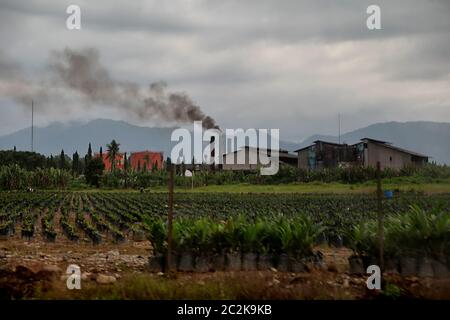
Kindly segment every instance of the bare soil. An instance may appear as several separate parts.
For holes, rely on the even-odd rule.
[[[348,257],[352,254],[351,250],[343,248],[317,247],[324,255],[325,268],[313,269],[306,273],[282,273],[274,269],[270,271],[238,272],[180,273],[169,276],[162,274],[151,274],[147,269],[148,258],[152,251],[151,243],[147,241],[138,242],[128,241],[122,244],[104,243],[97,245],[82,241],[77,243],[60,238],[54,243],[43,241],[41,236],[28,242],[15,236],[7,240],[0,241],[0,298],[32,298],[61,299],[82,298],[86,299],[101,298],[134,299],[206,298],[269,299],[352,299],[399,298],[450,299],[450,279],[438,279],[411,277],[403,277],[393,274],[384,275],[384,280],[400,291],[382,293],[367,289],[366,284],[367,275],[349,275]],[[79,265],[82,273],[83,290],[68,290],[66,286],[66,269],[71,264]],[[110,284],[99,284],[98,275],[104,275],[115,278]]]

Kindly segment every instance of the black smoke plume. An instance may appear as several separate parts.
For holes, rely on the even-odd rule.
[[[205,128],[218,128],[214,119],[203,112],[199,106],[195,104],[187,94],[170,92],[164,82],[153,83],[146,89],[141,88],[138,84],[131,82],[122,82],[111,78],[109,71],[100,62],[98,51],[92,48],[77,51],[67,48],[62,51],[51,52],[47,71],[39,81],[33,81],[27,80],[20,68],[9,62],[5,62],[4,57],[0,55],[0,70],[3,75],[8,75],[8,80],[1,75],[0,90],[3,94],[11,96],[23,104],[29,105],[32,98],[39,101],[43,104],[56,105],[60,108],[64,108],[62,101],[67,101],[68,97],[75,95],[80,98],[82,105],[89,108],[99,104],[124,111],[141,120],[149,120],[184,123],[196,121],[202,121]],[[12,83],[8,83],[10,78]]]

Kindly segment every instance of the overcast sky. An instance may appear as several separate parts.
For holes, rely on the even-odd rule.
[[[98,1],[34,1],[0,0],[0,11],[0,134],[8,133],[29,125],[29,114],[5,92],[5,87],[18,69],[36,82],[43,75],[51,52],[69,48],[75,50],[94,48],[98,50],[100,61],[111,72],[111,77],[120,81],[138,83],[143,87],[157,81],[164,81],[172,91],[185,93],[223,128],[280,128],[283,140],[300,141],[313,133],[336,134],[338,113],[342,114],[342,132],[350,131],[376,122],[422,120],[450,122],[450,0],[361,1],[242,0]],[[36,122],[41,126],[53,121],[87,120],[100,117],[124,120],[143,125],[156,124],[134,118],[123,112],[103,106],[93,107],[87,112],[75,103],[70,110],[62,107],[45,114],[40,113],[38,100]],[[66,9],[71,3],[81,6],[82,30],[66,30]],[[368,30],[366,26],[368,4],[380,4],[382,30]]]

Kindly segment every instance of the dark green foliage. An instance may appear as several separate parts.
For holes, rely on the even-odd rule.
[[[67,171],[53,168],[45,169],[37,169],[33,171],[28,171],[16,165],[0,166],[0,190],[24,190],[30,187],[42,189],[58,188],[65,189],[71,180],[71,174]]]
[[[307,170],[290,166],[280,166],[279,172],[275,175],[271,176],[263,176],[257,177],[257,174],[247,175],[247,182],[266,184],[274,184],[294,182],[325,182],[323,183],[338,182],[351,184],[358,183],[363,183],[368,181],[372,181],[376,179],[376,170],[372,167],[327,168],[320,170]],[[423,182],[431,182],[435,179],[450,179],[450,166],[442,165],[429,164],[421,168],[413,167],[406,167],[401,170],[395,170],[387,168],[382,171],[381,178],[386,179],[404,177],[412,177],[416,180],[420,180],[429,179]]]
[[[176,193],[174,208],[174,251],[190,251],[195,254],[236,252],[245,253],[275,254],[286,253],[290,256],[310,256],[314,245],[335,237],[345,238],[344,245],[349,246],[358,254],[371,257],[376,256],[377,249],[376,198],[371,195],[312,195],[290,194],[219,194]],[[167,225],[167,193],[107,192],[66,192],[38,191],[33,193],[23,192],[0,192],[0,235],[12,235],[17,225],[26,239],[35,236],[36,224],[40,225],[44,238],[50,241],[64,237],[73,240],[100,242],[103,236],[116,242],[123,242],[127,235],[147,236],[158,254],[166,251]],[[385,250],[386,257],[413,254],[448,257],[450,245],[450,195],[399,194],[391,201],[384,204],[385,220]],[[63,235],[56,235],[56,224],[60,224]],[[54,220],[59,210],[61,221]]]
[[[72,166],[72,172],[74,175],[78,175],[80,173],[79,156],[77,152],[76,151],[73,155]]]
[[[93,157],[92,152],[91,142],[90,144],[89,142],[88,150],[87,155],[86,153],[84,160],[85,158],[85,168],[87,168],[89,164]]]
[[[85,170],[85,174],[86,182],[91,185],[96,187],[100,187],[100,182],[103,174],[104,168],[104,164],[102,160],[102,159],[97,157],[89,161],[87,166]]]
[[[118,143],[113,139],[110,144],[107,145],[108,151],[108,157],[110,161],[111,165],[111,171],[114,172],[116,167],[116,156],[118,155],[119,151],[120,144]]]
[[[124,156],[124,171],[127,172],[128,170],[128,165],[129,167],[128,161],[127,154],[125,151]]]
[[[312,249],[318,236],[323,230],[321,223],[313,223],[311,219],[302,216],[292,217],[285,217],[281,216],[276,219],[260,218],[254,221],[243,216],[237,216],[224,221],[219,221],[208,218],[179,218],[174,221],[173,230],[173,249],[179,252],[189,251],[198,254],[212,254],[220,252],[254,252],[288,253],[294,256],[307,256],[312,255]],[[166,250],[165,243],[167,236],[166,222],[160,218],[147,220],[150,240],[154,245],[155,251],[162,254]]]
[[[66,161],[65,157],[64,150],[62,150],[60,155],[59,164],[59,168],[61,169],[65,169],[66,167]]]
[[[388,217],[385,222],[385,252],[387,256],[406,255],[421,255],[428,254],[436,256],[450,256],[450,208],[437,205],[428,210],[415,204],[410,206],[410,209],[400,214],[394,214]],[[375,256],[378,249],[377,234],[377,225],[375,220],[362,222],[350,230],[351,247],[358,254],[365,256]]]
[[[58,168],[58,165],[56,159],[52,156],[54,155],[49,155],[51,156],[47,158],[46,163],[46,167],[49,168],[56,168],[54,169]]]
[[[165,221],[160,217],[155,217],[150,219],[146,219],[146,223],[148,227],[148,237],[152,244],[154,251],[160,253],[164,252],[166,247],[167,233],[167,225]]]
[[[27,170],[33,170],[37,168],[43,168],[47,167],[47,161],[46,157],[40,154],[33,152],[24,151],[2,150],[0,153],[0,165],[16,165]]]
[[[327,183],[338,182],[352,184],[361,183],[365,183],[369,181],[375,181],[376,175],[376,170],[370,167],[368,168],[359,167],[326,169],[318,171],[309,171],[289,166],[281,166],[278,174],[271,176],[261,176],[256,172],[234,171],[224,171],[216,170],[214,173],[200,166],[201,170],[194,172],[194,187],[209,185],[225,185],[242,183],[257,184],[311,183]],[[450,167],[433,165],[428,165],[423,168],[411,170],[407,169],[399,171],[395,171],[391,169],[386,169],[382,171],[382,177],[386,183],[393,181],[401,181],[407,183],[429,183],[442,181],[450,178]],[[167,170],[143,170],[147,163],[142,164],[138,162],[138,168],[137,172],[129,172],[127,178],[127,187],[136,188],[146,188],[156,186],[166,186],[168,181],[168,174]],[[192,178],[183,176],[183,165],[178,165],[176,169],[174,184],[181,187],[191,187]],[[121,172],[114,172],[115,177],[105,179],[105,187],[121,188],[125,186],[125,180]]]

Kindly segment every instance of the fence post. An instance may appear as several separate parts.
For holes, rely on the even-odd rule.
[[[169,188],[168,199],[168,226],[167,251],[166,272],[170,274],[171,268],[172,245],[173,231],[173,195],[174,181],[173,183],[174,175],[174,168],[173,164],[170,164],[169,171],[168,190]]]
[[[380,268],[382,272],[384,269],[384,220],[382,204],[382,198],[381,175],[381,166],[379,161],[378,161],[376,166],[377,178],[377,198],[378,220],[378,230],[379,252],[379,258]]]

